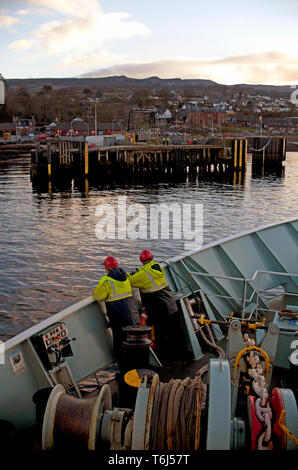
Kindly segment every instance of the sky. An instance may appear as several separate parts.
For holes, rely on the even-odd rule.
[[[253,83],[280,85],[298,85],[298,61],[297,38],[298,0],[149,0],[0,0],[0,73],[6,78],[72,77],[124,75],[135,78],[158,76],[162,78],[195,78],[210,79],[222,84]]]

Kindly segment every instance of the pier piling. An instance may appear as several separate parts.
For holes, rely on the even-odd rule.
[[[109,175],[121,175],[125,173],[149,173],[158,172],[158,174],[209,174],[218,172],[245,171],[247,148],[247,139],[231,139],[227,141],[222,140],[214,144],[186,144],[178,145],[170,144],[166,146],[159,144],[138,143],[125,145],[102,147],[89,147],[87,141],[59,140],[54,140],[42,146],[37,144],[35,150],[31,152],[31,172],[32,178],[40,178],[44,177],[49,179],[64,176],[76,176],[100,178]]]
[[[254,171],[263,170],[261,169],[273,167],[277,168],[282,166],[282,162],[286,159],[286,139],[283,137],[254,137],[251,150],[252,154],[252,166]]]

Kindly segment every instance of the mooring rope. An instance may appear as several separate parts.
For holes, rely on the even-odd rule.
[[[263,148],[259,149],[250,148],[249,151],[252,152],[250,151],[256,152],[260,152],[264,150],[265,150],[265,148],[269,145],[272,140],[271,138],[265,145]]]
[[[166,383],[161,383],[157,384],[154,395],[152,411],[150,434],[150,450],[195,450],[196,442],[196,430],[199,418],[197,415],[197,409],[201,410],[205,403],[201,396],[202,391],[206,394],[205,388],[201,388],[201,381],[192,379],[188,377],[183,380],[177,379],[173,379]]]
[[[199,332],[201,335],[203,339],[210,347],[214,348],[218,355],[218,357],[224,359],[225,357],[225,352],[222,348],[217,345],[216,345],[211,329],[207,323],[205,325],[209,335],[210,339],[209,341],[203,332],[201,327],[199,327]],[[200,368],[196,373],[197,375],[201,376],[206,373],[209,369],[209,363]]]

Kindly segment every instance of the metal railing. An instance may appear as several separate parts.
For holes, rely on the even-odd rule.
[[[193,277],[197,276],[202,277],[230,280],[234,281],[243,282],[243,294],[241,298],[204,292],[207,297],[210,296],[218,297],[228,299],[239,300],[242,304],[242,319],[246,318],[245,317],[245,312],[246,304],[251,302],[256,294],[256,305],[253,310],[250,314],[249,319],[253,316],[254,312],[256,312],[256,318],[257,318],[259,310],[265,310],[259,307],[260,294],[267,292],[270,288],[264,290],[260,290],[261,278],[262,275],[280,276],[284,277],[293,278],[298,278],[298,274],[286,273],[270,271],[257,270],[251,278],[243,278],[206,273],[202,273],[194,271],[190,271],[183,263],[189,274]],[[255,282],[257,278],[257,287],[253,291],[250,297],[246,299],[247,291],[247,287],[249,283]],[[288,292],[283,292],[282,295],[287,295],[295,297],[298,297],[298,293]],[[272,286],[273,288],[278,286]]]

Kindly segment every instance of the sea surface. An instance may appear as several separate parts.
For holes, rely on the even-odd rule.
[[[179,218],[175,217],[170,229],[169,239],[164,239],[159,232],[159,239],[150,239],[150,228],[154,231],[156,221],[150,220],[150,206],[164,204],[179,204],[201,205],[203,218],[203,244],[256,227],[298,217],[298,153],[288,153],[283,172],[253,175],[250,160],[243,178],[236,174],[228,178],[208,176],[186,176],[177,181],[161,180],[150,177],[145,180],[93,183],[85,181],[79,183],[73,180],[56,186],[52,184],[35,188],[30,179],[30,162],[14,160],[0,165],[0,339],[5,340],[53,314],[90,295],[90,291],[104,273],[102,262],[106,255],[115,255],[123,267],[129,271],[139,265],[138,254],[144,247],[153,251],[156,259],[161,261],[179,254],[186,250],[185,239],[173,239],[173,234],[179,225]],[[130,232],[141,230],[144,236],[144,225],[148,228],[147,239],[133,239],[123,236],[123,219],[121,223],[122,238],[117,237],[119,196],[126,199]],[[115,221],[115,239],[100,237],[100,230],[112,228]],[[138,209],[139,221],[129,212]],[[104,228],[104,217],[107,224]]]

